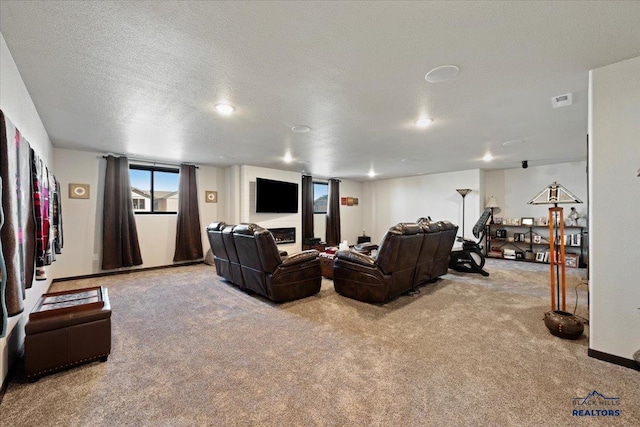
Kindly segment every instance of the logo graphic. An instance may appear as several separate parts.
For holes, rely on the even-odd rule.
[[[572,411],[572,416],[585,417],[609,417],[607,416],[617,417],[621,415],[620,402],[620,397],[608,397],[600,393],[596,390],[594,390],[584,397],[574,397],[572,400],[572,405],[574,409]]]

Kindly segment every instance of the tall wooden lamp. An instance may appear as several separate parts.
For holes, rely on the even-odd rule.
[[[560,184],[554,182],[544,188],[541,192],[528,202],[528,204],[549,204],[554,205],[549,210],[548,226],[549,228],[549,241],[553,242],[550,255],[551,310],[566,311],[565,257],[564,224],[563,208],[558,206],[559,204],[578,203],[582,203],[582,201]]]
[[[564,223],[563,208],[557,204],[574,203],[582,203],[582,201],[557,182],[553,182],[527,203],[532,204],[553,204],[549,209],[549,217],[548,221],[549,233],[549,240],[553,243],[551,248],[550,265],[551,305],[551,311],[545,313],[544,320],[545,325],[553,335],[568,339],[576,339],[580,337],[585,329],[581,320],[571,313],[566,312],[565,258]]]

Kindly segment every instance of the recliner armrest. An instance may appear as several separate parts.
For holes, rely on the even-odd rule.
[[[352,251],[340,251],[336,253],[337,258],[351,262],[367,266],[368,267],[376,267],[375,260],[371,257],[367,255],[362,254],[358,252]]]
[[[305,250],[292,255],[283,260],[281,266],[288,266],[301,263],[315,259],[317,259],[319,255],[319,252],[315,250]]]
[[[379,245],[368,242],[369,243],[358,244],[354,246],[354,250],[359,252],[377,250]]]

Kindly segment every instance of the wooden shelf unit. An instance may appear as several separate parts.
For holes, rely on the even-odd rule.
[[[521,226],[498,224],[488,224],[485,235],[485,256],[491,258],[499,258],[508,259],[494,251],[492,254],[492,249],[513,249],[517,252],[521,252],[524,256],[516,261],[541,262],[534,259],[526,259],[525,257],[527,252],[535,253],[549,251],[552,242],[549,238],[548,233],[549,228],[545,225],[519,225]],[[565,236],[571,236],[569,241],[565,241],[566,254],[572,254],[573,253],[578,255],[578,267],[583,268],[587,266],[587,227],[581,226],[565,226]],[[506,237],[502,238],[496,238],[496,230],[506,230]],[[524,240],[515,241],[515,234],[524,235]],[[536,236],[540,236],[540,242],[534,242]]]

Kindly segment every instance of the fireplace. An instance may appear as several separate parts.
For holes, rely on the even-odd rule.
[[[273,235],[277,244],[288,244],[296,242],[296,234],[295,227],[288,227],[286,228],[270,228],[268,229]]]

